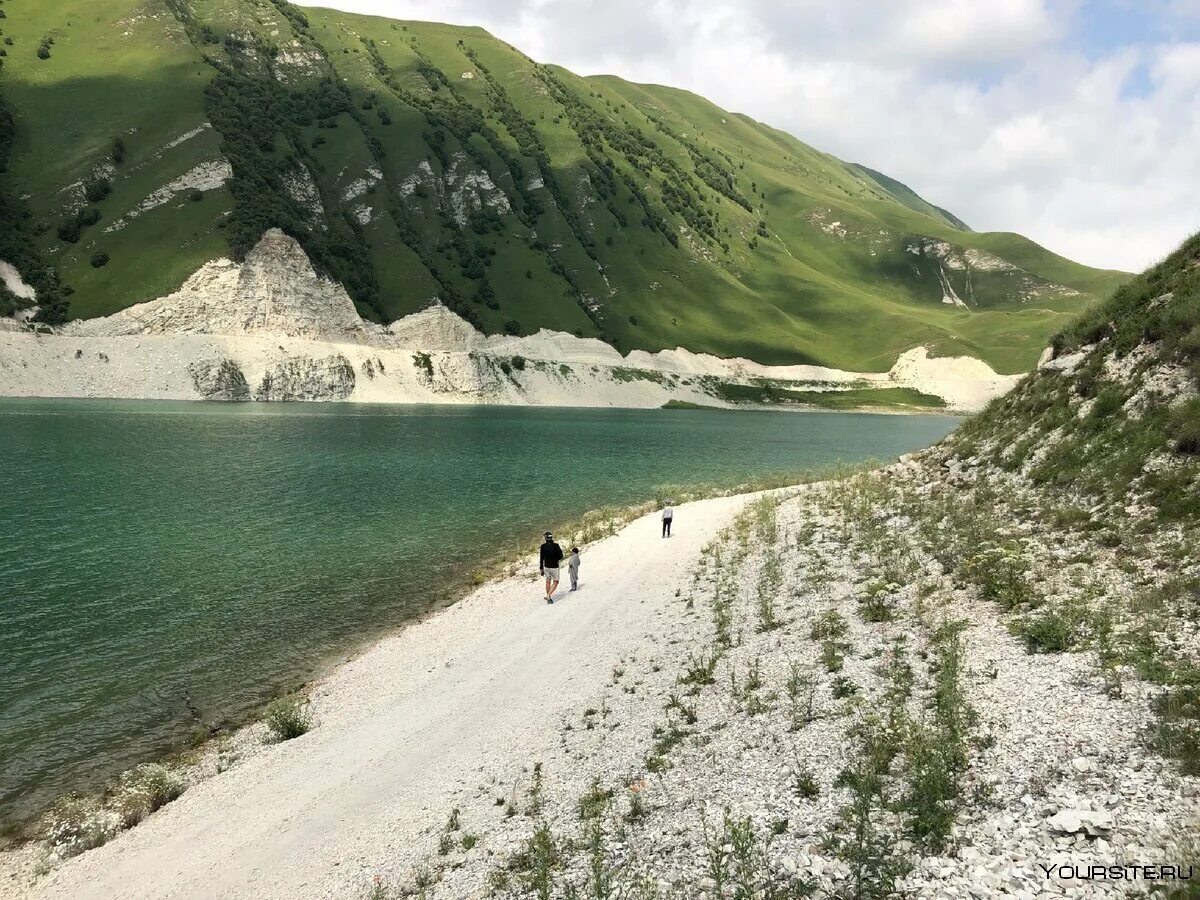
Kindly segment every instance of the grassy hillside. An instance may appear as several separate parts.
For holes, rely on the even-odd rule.
[[[975,354],[1006,373],[1028,369],[1048,337],[1124,276],[1079,266],[1014,235],[979,234],[887,176],[830,157],[785,134],[680,90],[573,73],[534,61],[479,29],[297,9],[280,0],[0,0],[4,49],[0,102],[17,123],[11,141],[0,141],[0,202],[13,210],[0,227],[0,257],[14,262],[49,299],[44,319],[98,316],[170,291],[208,258],[244,254],[266,227],[278,225],[299,239],[321,270],[344,282],[365,317],[388,322],[439,298],[488,332],[530,333],[545,327],[603,339],[622,350],[679,347],[771,363],[817,362],[857,370],[884,370],[904,351],[924,342],[940,354]]]
[[[1057,362],[1027,377],[1014,391],[965,424],[951,444],[960,444],[959,455],[979,453],[1007,471],[1024,473],[1033,483],[1070,491],[1089,504],[1103,504],[1117,519],[1133,508],[1151,509],[1160,521],[1195,523],[1200,517],[1200,235],[1195,235],[1164,261],[1119,288],[1109,300],[1092,309],[1051,339]]]
[[[849,164],[850,169],[875,182],[899,202],[913,210],[929,216],[959,230],[970,231],[969,226],[959,218],[943,208],[931,204],[906,185],[880,172],[859,164]]]

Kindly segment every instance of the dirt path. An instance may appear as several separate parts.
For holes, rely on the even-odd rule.
[[[458,797],[485,784],[508,782],[559,742],[563,716],[575,714],[610,679],[615,658],[668,636],[680,613],[675,590],[686,585],[700,550],[745,505],[746,496],[687,504],[677,511],[675,536],[661,540],[656,516],[643,517],[584,553],[580,590],[548,608],[539,583],[525,574],[485,586],[466,600],[378,644],[338,670],[313,692],[317,727],[307,735],[258,755],[196,786],[142,824],[102,847],[72,860],[42,880],[34,896],[84,898],[364,897],[372,871],[399,858],[422,856]]]

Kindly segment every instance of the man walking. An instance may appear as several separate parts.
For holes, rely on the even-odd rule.
[[[544,533],[544,543],[540,546],[539,567],[545,578],[546,600],[547,604],[553,604],[553,593],[557,589],[560,578],[560,565],[564,555],[562,549],[553,539],[552,533],[548,531]]]
[[[668,503],[662,511],[662,538],[670,537],[671,533],[671,528],[673,517],[673,507]]]

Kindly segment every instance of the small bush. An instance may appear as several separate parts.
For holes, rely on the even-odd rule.
[[[59,223],[56,233],[60,240],[67,243],[75,243],[79,241],[81,234],[82,227],[78,219],[74,218],[64,220]]]
[[[849,651],[850,645],[845,642],[830,639],[822,642],[821,651],[821,660],[827,671],[831,673],[840,672],[843,668],[845,653]]]
[[[511,364],[513,368],[518,371],[523,371],[526,366],[526,360],[523,356],[518,355],[511,357]]]
[[[1068,603],[1020,618],[1010,626],[1014,634],[1023,641],[1028,651],[1032,653],[1047,653],[1064,652],[1073,648],[1080,642],[1083,629],[1088,623],[1088,612],[1086,607],[1077,603]]]
[[[640,821],[645,818],[646,813],[645,806],[640,790],[631,787],[628,803],[628,809],[625,815],[626,822],[635,822]]]
[[[1034,596],[1028,578],[1028,563],[1020,548],[1014,544],[999,545],[995,544],[986,544],[963,564],[962,569],[964,576],[979,587],[981,599],[999,603],[1006,611],[1033,602]]]
[[[427,353],[421,352],[413,354],[413,363],[415,368],[424,375],[425,379],[432,379],[434,374],[434,370],[431,356]]]
[[[720,653],[714,650],[710,653],[701,653],[699,657],[689,652],[688,664],[685,672],[678,680],[681,685],[690,685],[698,691],[700,687],[715,683],[715,671],[720,658]]]
[[[613,790],[602,788],[599,777],[595,777],[588,791],[579,800],[578,809],[580,818],[585,821],[599,819],[609,807],[613,796]]]
[[[90,257],[90,264],[95,268],[103,268],[110,260],[109,253],[102,251],[98,251]]]
[[[859,613],[865,623],[880,623],[890,621],[894,616],[895,596],[901,586],[893,581],[876,580],[869,585],[864,595],[859,602]]]
[[[955,774],[955,750],[944,731],[921,724],[914,724],[909,730],[904,749],[908,770],[910,786],[903,800],[903,807],[907,816],[906,831],[909,838],[926,854],[936,854],[942,851],[951,833],[957,810],[959,787]]]
[[[1153,733],[1153,743],[1164,754],[1178,759],[1185,774],[1200,775],[1200,686],[1191,685],[1176,688],[1159,696],[1154,703],[1154,710],[1158,717]]]
[[[85,196],[89,203],[96,203],[102,200],[111,193],[111,181],[106,177],[101,176],[87,180],[84,185],[84,190]]]
[[[113,838],[121,829],[121,822],[116,816],[102,809],[95,802],[77,795],[69,795],[58,800],[46,815],[41,825],[41,836],[49,847],[62,857],[71,857],[100,846]]]
[[[554,873],[562,864],[561,853],[548,826],[542,823],[521,849],[509,860],[509,868],[517,873],[527,892],[536,896],[541,900],[550,900],[554,890]]]
[[[795,660],[790,663],[789,676],[786,685],[791,721],[790,730],[795,731],[814,720],[815,683],[809,672],[801,667]]]
[[[803,771],[795,774],[793,780],[793,790],[798,797],[805,800],[814,799],[820,794],[819,786],[811,772]]]
[[[1200,400],[1192,399],[1173,412],[1171,424],[1172,435],[1174,439],[1174,449],[1176,453],[1195,456],[1200,454]]]
[[[853,696],[858,693],[858,686],[851,680],[843,675],[839,675],[833,679],[831,692],[834,699],[845,699]]]
[[[124,774],[120,780],[116,795],[116,807],[125,827],[132,827],[163,806],[177,798],[184,792],[185,786],[181,779],[162,765],[146,764]]]
[[[265,719],[268,730],[268,743],[278,743],[299,737],[311,730],[312,724],[311,715],[302,703],[293,698],[280,698],[272,702],[267,708]]]
[[[835,639],[844,636],[848,630],[848,626],[844,618],[835,610],[831,609],[822,614],[811,627],[810,636],[815,640]]]

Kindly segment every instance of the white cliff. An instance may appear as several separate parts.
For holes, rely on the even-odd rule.
[[[906,352],[888,373],[857,373],[817,366],[765,366],[746,359],[724,359],[679,348],[653,353],[634,351],[624,356],[604,342],[546,330],[524,337],[483,334],[453,312],[437,303],[384,327],[363,321],[343,287],[318,274],[297,241],[273,228],[241,263],[222,258],[205,264],[174,293],[100,319],[73,322],[50,334],[21,329],[0,330],[0,395],[23,396],[247,400],[343,400],[366,402],[658,407],[671,400],[726,406],[714,393],[714,383],[761,381],[791,390],[834,390],[855,387],[908,387],[941,397],[952,410],[974,410],[1011,387],[1018,377],[1000,375],[973,358],[931,358],[922,346]]]

